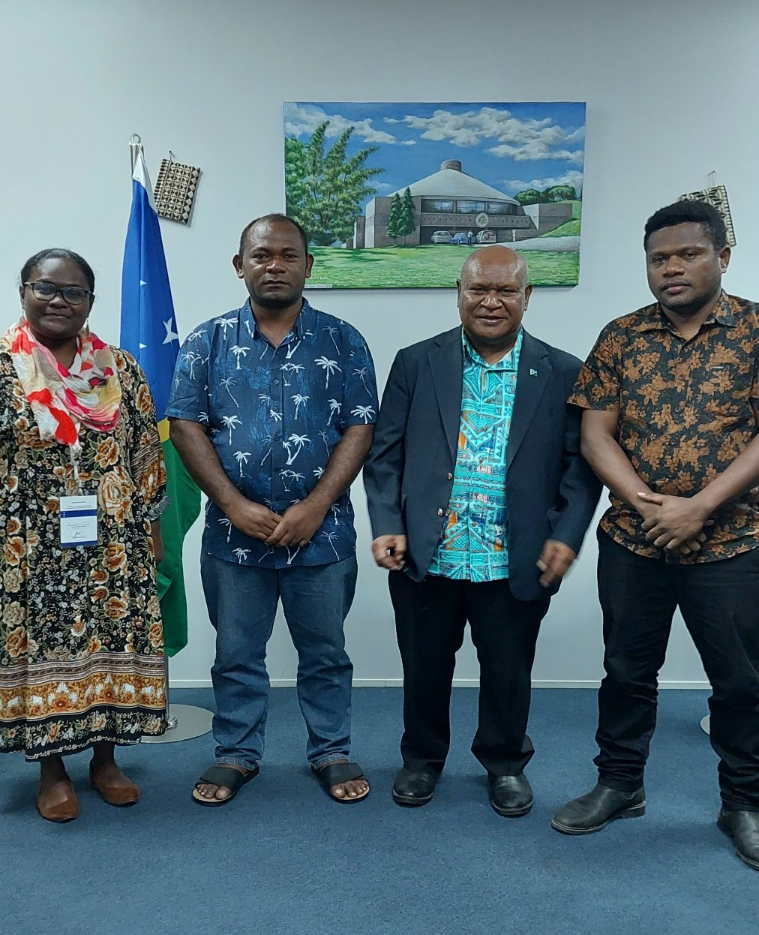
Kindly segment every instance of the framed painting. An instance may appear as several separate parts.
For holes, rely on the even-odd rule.
[[[578,283],[585,135],[585,104],[581,102],[533,103],[337,103],[291,102],[284,104],[284,141],[286,212],[306,228],[315,262],[309,289],[453,288],[465,256],[483,245],[502,243],[520,251],[527,261],[534,286],[572,286]]]

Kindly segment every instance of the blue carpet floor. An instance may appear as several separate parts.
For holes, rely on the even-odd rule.
[[[745,935],[759,931],[759,874],[742,865],[715,824],[717,809],[716,758],[698,724],[707,707],[704,692],[668,691],[661,696],[659,725],[647,774],[648,814],[642,819],[617,822],[599,834],[573,839],[550,829],[549,817],[566,799],[586,791],[594,783],[595,692],[585,690],[536,690],[530,729],[537,751],[528,771],[537,798],[533,812],[521,819],[502,819],[489,808],[482,770],[468,751],[476,714],[477,691],[460,688],[453,693],[453,745],[445,776],[432,803],[418,810],[402,809],[391,803],[390,790],[398,759],[401,692],[396,689],[361,689],[354,692],[354,754],[373,782],[369,800],[351,807],[331,803],[303,764],[305,734],[293,690],[272,692],[268,748],[260,776],[224,809],[203,809],[192,804],[189,793],[198,774],[212,759],[212,737],[170,745],[143,745],[122,750],[120,762],[142,787],[143,799],[134,809],[111,808],[86,786],[87,755],[71,756],[66,764],[80,794],[80,819],[61,827],[42,821],[34,809],[36,769],[18,756],[0,758],[0,934],[5,935],[122,935],[222,933],[392,935],[485,935]],[[173,701],[212,706],[210,691],[175,691]]]

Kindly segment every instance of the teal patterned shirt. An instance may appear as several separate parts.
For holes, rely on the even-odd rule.
[[[462,407],[454,481],[447,511],[447,523],[428,570],[429,574],[481,582],[505,579],[509,575],[506,488],[506,452],[515,398],[518,367],[523,335],[521,329],[513,349],[495,364],[488,364],[473,348],[462,329],[464,361]]]

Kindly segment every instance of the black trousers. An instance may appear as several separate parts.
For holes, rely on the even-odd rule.
[[[656,721],[658,673],[664,661],[674,610],[679,607],[712,686],[710,740],[719,758],[719,777],[722,800],[726,809],[759,811],[759,547],[728,559],[693,565],[668,564],[664,560],[642,557],[615,543],[606,533],[599,532],[598,584],[603,616],[606,674],[599,693],[599,724],[596,738],[601,751],[595,760],[603,784],[626,792],[640,786]]]
[[[515,775],[520,774],[535,752],[526,731],[530,704],[531,672],[540,624],[548,608],[549,599],[530,602],[518,601],[512,596],[508,580],[480,583],[428,576],[418,584],[401,572],[390,572],[389,583],[404,674],[404,732],[400,747],[405,767],[413,770],[442,771],[450,746],[450,700],[456,653],[462,644],[468,619],[480,666],[479,723],[471,750],[486,770],[495,775]]]

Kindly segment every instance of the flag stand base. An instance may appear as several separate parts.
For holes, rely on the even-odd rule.
[[[710,715],[706,715],[700,722],[701,727],[706,734],[710,734]]]
[[[167,731],[161,736],[142,736],[141,743],[166,743],[177,742],[195,738],[204,735],[211,730],[213,714],[208,710],[194,705],[172,704],[169,710],[169,721]]]

